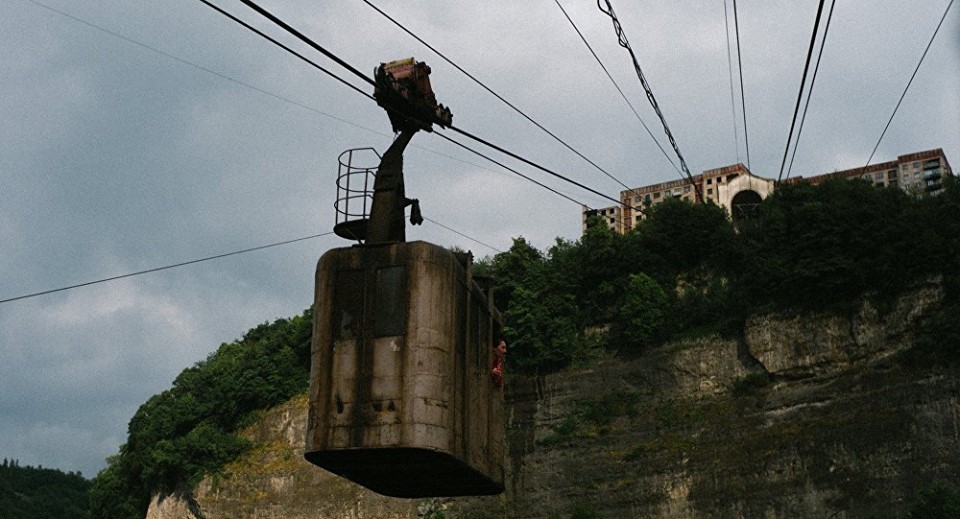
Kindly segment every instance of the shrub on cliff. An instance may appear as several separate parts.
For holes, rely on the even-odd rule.
[[[307,310],[303,315],[259,326],[247,332],[242,340],[223,345],[205,360],[183,371],[175,380],[172,388],[152,397],[139,408],[129,423],[127,442],[121,447],[119,455],[108,460],[108,465],[94,480],[90,498],[92,517],[107,519],[141,518],[145,514],[152,492],[175,490],[178,486],[196,483],[204,474],[217,472],[246,448],[246,443],[232,432],[249,422],[257,411],[283,402],[308,387],[312,311]]]

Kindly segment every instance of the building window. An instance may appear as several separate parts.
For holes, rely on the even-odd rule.
[[[714,179],[711,178],[709,179],[707,179],[707,185],[711,185],[712,184],[712,180]]]
[[[707,189],[707,195],[712,195],[713,193],[713,189],[711,188],[712,189]]]
[[[660,198],[661,194],[660,192],[656,192],[653,194],[653,198],[658,199],[656,198]]]

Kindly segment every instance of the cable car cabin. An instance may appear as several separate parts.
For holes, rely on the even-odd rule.
[[[498,494],[504,490],[504,459],[503,392],[491,380],[492,347],[502,325],[500,314],[493,305],[490,291],[472,277],[472,257],[420,241],[356,246],[330,250],[320,258],[317,269],[313,332],[310,407],[305,457],[313,463],[382,494],[397,497],[425,497]]]

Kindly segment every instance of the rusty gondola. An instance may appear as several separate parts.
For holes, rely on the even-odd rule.
[[[491,381],[492,346],[502,327],[501,315],[494,306],[490,285],[472,274],[472,256],[420,241],[405,241],[405,207],[411,206],[411,222],[420,223],[419,203],[404,196],[402,152],[416,132],[450,124],[451,112],[436,102],[428,77],[430,68],[411,59],[386,63],[377,68],[375,98],[387,111],[397,137],[375,167],[358,166],[359,149],[340,155],[335,233],[357,244],[328,251],[319,259],[316,275],[309,416],[305,455],[308,461],[384,495],[399,497],[426,497],[498,494],[504,490],[503,390]]]

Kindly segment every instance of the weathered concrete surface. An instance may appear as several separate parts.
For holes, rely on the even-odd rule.
[[[244,433],[260,446],[228,468],[225,477],[205,480],[195,491],[195,500],[204,519],[235,518],[418,517],[428,508],[442,509],[446,518],[559,518],[594,512],[605,518],[659,517],[688,518],[896,517],[911,498],[937,480],[960,483],[960,373],[899,362],[896,352],[909,348],[916,324],[943,296],[935,286],[920,289],[884,315],[867,305],[847,317],[828,316],[796,317],[770,316],[752,318],[741,340],[714,337],[674,344],[629,360],[608,359],[589,369],[531,378],[513,377],[508,380],[508,491],[503,496],[426,501],[386,499],[335,477],[301,460],[306,416],[305,396],[267,413],[257,425]],[[148,519],[172,516],[155,515],[163,507],[153,506]]]

